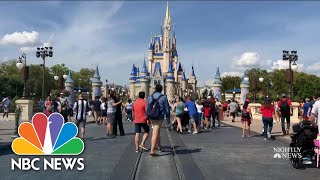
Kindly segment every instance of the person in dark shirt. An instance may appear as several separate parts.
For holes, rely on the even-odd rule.
[[[101,97],[97,96],[96,96],[94,101],[92,102],[94,117],[95,121],[97,124],[101,124],[101,119],[102,121],[101,116],[101,101],[98,99]]]
[[[63,117],[64,119],[64,123],[68,122],[68,109],[66,104],[62,104],[60,111],[60,113]]]
[[[54,98],[53,103],[53,112],[58,112],[58,107],[59,105],[56,98],[55,100]]]
[[[120,136],[124,136],[125,135],[122,121],[122,107],[123,107],[122,103],[121,103],[117,105],[116,108],[115,121],[113,127],[113,134],[116,135],[117,135],[117,125],[119,126]],[[120,102],[121,98],[117,96],[116,97],[116,92],[113,92],[111,95],[111,97],[115,100],[115,104],[116,103]]]

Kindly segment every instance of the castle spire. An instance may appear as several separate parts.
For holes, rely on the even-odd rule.
[[[178,72],[182,72],[183,71],[182,68],[181,61],[180,63],[179,61]]]
[[[167,0],[166,14],[165,21],[167,21],[167,22],[171,21],[170,13],[169,8],[168,2]]]
[[[72,73],[70,69],[69,70],[67,78],[65,82],[68,83],[73,83],[74,82],[72,78]]]
[[[147,74],[148,72],[148,70],[146,64],[145,57],[144,60],[143,67],[141,73],[143,73]]]
[[[216,69],[215,79],[221,79],[219,68],[218,64],[217,67],[217,71]]]
[[[182,81],[186,81],[185,71],[183,71]]]
[[[132,70],[132,71],[130,75],[133,76],[137,76],[137,71],[135,65],[133,63]]]
[[[169,64],[169,68],[168,73],[173,73],[173,65],[171,61]]]
[[[194,67],[192,64],[192,76],[195,76]]]

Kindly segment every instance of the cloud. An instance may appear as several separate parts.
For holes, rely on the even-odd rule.
[[[235,76],[242,77],[243,75],[243,73],[239,72],[223,72],[221,75],[221,77],[231,76]]]
[[[318,74],[320,74],[319,71],[320,73],[320,62],[315,62],[317,63],[314,63],[306,67],[305,70],[307,72],[312,72]]]
[[[20,50],[22,53],[31,53],[36,52],[37,48],[38,47],[25,46],[27,47],[21,47]],[[46,43],[41,43],[43,44],[38,46],[40,47],[50,47],[51,45],[51,43],[49,42],[44,42]]]
[[[7,34],[2,37],[1,42],[2,44],[6,44],[22,46],[29,45],[33,45],[39,42],[39,33],[35,31],[30,32],[24,31],[22,32],[15,32],[11,34]]]
[[[260,62],[260,55],[258,53],[254,52],[245,52],[239,57],[234,57],[233,60],[233,65],[237,66],[235,67],[246,68],[251,67],[258,66]]]

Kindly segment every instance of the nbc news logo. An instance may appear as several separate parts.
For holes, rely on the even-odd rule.
[[[273,158],[276,159],[281,159],[298,158],[302,158],[302,156],[300,152],[301,152],[301,148],[299,147],[274,147],[273,150],[274,148],[274,153]]]

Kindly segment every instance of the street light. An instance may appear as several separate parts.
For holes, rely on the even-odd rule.
[[[237,92],[233,91],[233,100],[235,100],[235,93]]]
[[[45,61],[46,57],[51,57],[53,56],[52,47],[37,47],[36,56],[38,58],[42,57],[41,58],[43,59],[43,65],[42,63],[43,69],[43,74],[42,81],[43,79],[42,86],[42,100],[46,99],[45,98],[45,91],[44,87],[45,79]]]
[[[29,77],[29,67],[27,65],[26,56],[27,55],[23,53],[21,57],[19,57],[19,62],[16,64],[17,68],[21,70],[23,67],[23,73],[24,87],[23,92],[22,99],[28,99],[27,94],[27,86],[26,88],[27,81]]]
[[[293,98],[293,91],[292,87],[293,77],[293,71],[296,71],[298,68],[296,61],[298,61],[298,58],[297,51],[291,51],[291,53],[288,52],[290,51],[284,50],[283,51],[283,60],[285,61],[289,61],[289,69],[286,70],[287,76],[287,82],[289,86],[289,90],[288,92],[289,98]]]

